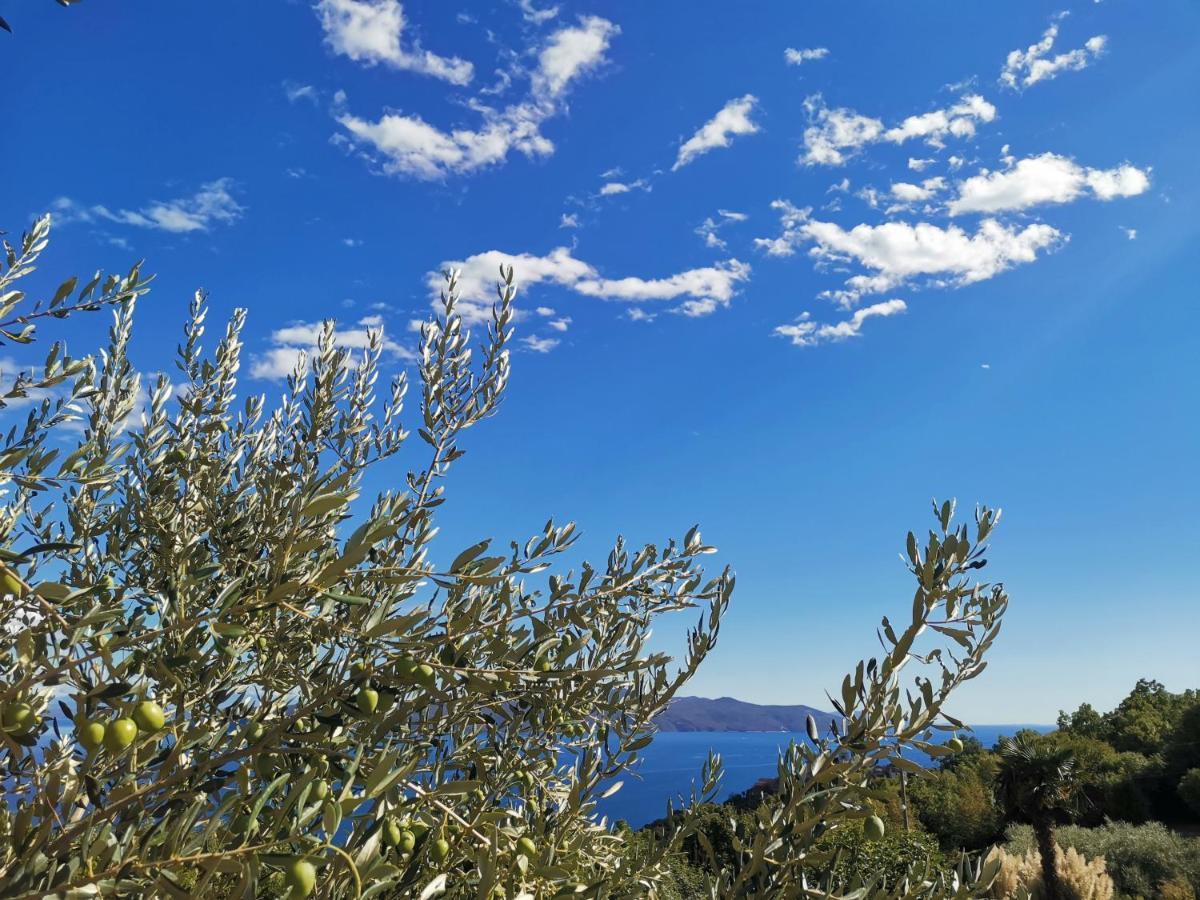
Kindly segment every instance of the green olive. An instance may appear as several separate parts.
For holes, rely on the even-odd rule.
[[[361,712],[367,715],[374,713],[379,704],[379,696],[378,692],[370,688],[363,688],[358,693],[356,697],[356,705]]]
[[[957,737],[953,737],[947,741],[945,746],[954,753],[959,753],[963,752],[965,746],[963,741]]]
[[[0,718],[0,722],[5,732],[18,736],[23,736],[34,730],[40,721],[30,704],[23,702],[19,702],[6,705]]]
[[[285,884],[289,890],[288,897],[306,897],[310,895],[315,887],[316,877],[316,868],[308,859],[298,858],[291,862],[284,871]]]
[[[432,842],[431,849],[431,856],[435,863],[441,864],[446,861],[450,854],[450,846],[448,842],[445,838],[439,837]]]
[[[104,746],[112,753],[118,753],[128,748],[136,739],[138,731],[136,723],[130,718],[122,717],[113,721],[106,727],[104,737]]]
[[[396,847],[402,854],[408,854],[412,852],[415,847],[416,841],[416,837],[412,830],[405,829],[401,831]]]
[[[414,675],[416,682],[423,687],[428,689],[432,689],[436,687],[437,681],[436,674],[433,668],[427,664],[419,664],[416,669]]]
[[[154,701],[144,700],[136,705],[133,711],[132,717],[139,730],[148,733],[153,733],[163,728],[165,724],[165,715],[161,706]]]
[[[254,760],[254,768],[259,777],[265,780],[273,779],[277,773],[278,767],[276,759],[268,754],[257,754]]]
[[[882,839],[886,830],[883,820],[878,815],[872,815],[864,821],[863,828],[864,834],[867,839],[872,841]]]
[[[84,721],[77,729],[77,736],[80,744],[88,751],[93,751],[100,747],[104,740],[106,729],[105,724],[99,721]]]
[[[538,855],[538,851],[535,842],[527,836],[523,836],[518,839],[516,847],[518,854],[526,858],[531,859]]]
[[[323,779],[319,779],[313,782],[310,796],[319,801],[323,801],[329,794],[329,783]]]
[[[244,736],[249,743],[256,743],[262,739],[265,730],[262,724],[258,722],[253,722],[245,729]]]
[[[395,848],[399,846],[402,835],[402,830],[398,822],[392,818],[383,823],[382,830],[382,840],[387,846]]]

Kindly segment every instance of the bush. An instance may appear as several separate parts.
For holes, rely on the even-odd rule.
[[[1112,900],[1114,893],[1114,880],[1107,874],[1104,857],[1096,857],[1089,860],[1072,847],[1059,851],[1056,868],[1063,887],[1071,900]],[[1000,870],[989,892],[989,896],[1001,900],[1020,897],[1022,889],[1031,896],[1041,896],[1043,892],[1040,854],[1035,848],[1022,855],[1010,854],[1001,848],[996,848],[988,858],[1000,861]]]
[[[948,876],[953,867],[940,850],[934,836],[919,831],[887,833],[881,840],[868,840],[859,829],[844,829],[817,842],[818,851],[831,854],[833,864],[820,867],[818,873],[821,879],[831,875],[836,883],[850,885],[858,883],[881,882],[889,887],[894,887],[910,874],[931,879]],[[930,868],[925,876],[925,864]]]
[[[1120,895],[1148,897],[1157,896],[1163,884],[1170,882],[1186,883],[1194,890],[1200,890],[1200,840],[1181,836],[1159,823],[1137,824],[1112,823],[1096,828],[1069,826],[1058,829],[1057,840],[1061,846],[1073,847],[1089,858],[1102,857]],[[1005,848],[1011,853],[1023,854],[1036,847],[1032,830],[1027,826],[1013,826],[1008,829]]]
[[[1181,779],[1178,786],[1178,792],[1180,796],[1192,811],[1200,816],[1200,768],[1195,768],[1187,771]]]
[[[942,850],[961,849],[980,850],[990,846],[1003,834],[1003,820],[1001,812],[994,802],[994,775],[989,764],[978,761],[909,780],[909,792],[914,810],[922,826],[937,836]],[[985,758],[990,759],[994,755],[989,753]]]

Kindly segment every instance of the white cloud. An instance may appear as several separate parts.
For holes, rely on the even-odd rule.
[[[539,65],[532,78],[535,96],[557,97],[565,91],[571,81],[596,68],[604,61],[606,52],[611,41],[620,31],[619,27],[607,20],[596,16],[581,18],[579,26],[564,28],[554,33],[539,55]]]
[[[672,171],[677,170],[693,161],[697,157],[716,148],[730,147],[734,136],[757,133],[760,127],[750,119],[757,103],[757,98],[749,93],[743,97],[731,100],[711,119],[702,126],[694,135],[681,145]]]
[[[524,20],[535,25],[540,25],[551,19],[555,18],[559,13],[560,9],[557,5],[541,9],[535,8],[533,4],[532,0],[517,0],[517,6],[521,10]]]
[[[276,380],[285,378],[294,371],[302,356],[310,356],[316,351],[322,324],[318,322],[296,322],[273,331],[269,339],[273,345],[253,359],[251,367],[252,377]],[[336,328],[334,340],[337,347],[349,350],[359,350],[369,346],[371,332],[381,333],[383,352],[391,357],[408,360],[416,359],[416,353],[387,337],[382,316],[374,315],[362,318],[351,328]]]
[[[1086,194],[1105,200],[1136,195],[1149,190],[1149,173],[1126,163],[1108,170],[1083,167],[1070,158],[1052,153],[1045,153],[1013,162],[1003,171],[990,172],[986,170],[961,182],[958,186],[958,196],[949,203],[948,210],[951,215],[1022,210],[1036,205],[1069,203]]]
[[[892,194],[896,199],[906,203],[928,200],[945,187],[945,179],[941,176],[924,179],[920,185],[904,182],[893,183],[890,188]]]
[[[560,339],[534,336],[526,336],[519,340],[531,351],[545,354],[549,352],[560,344]]]
[[[859,265],[868,272],[848,277],[845,289],[826,292],[826,296],[845,306],[852,306],[864,295],[890,290],[919,276],[929,276],[937,286],[960,286],[988,279],[1016,265],[1035,261],[1039,252],[1057,247],[1065,238],[1057,229],[1041,223],[1031,224],[1022,229],[985,218],[972,235],[954,224],[944,228],[928,223],[887,222],[879,225],[861,224],[847,230],[832,222],[809,221],[800,226],[798,236],[814,243],[809,254],[819,262]]]
[[[921,172],[936,161],[931,158],[914,158],[910,157],[907,162],[907,166],[911,171]]]
[[[803,239],[801,229],[804,223],[808,221],[812,211],[811,207],[799,208],[787,200],[777,199],[771,203],[771,208],[780,211],[782,231],[778,238],[756,238],[754,242],[756,246],[762,249],[769,255],[779,257],[794,255],[796,245]]]
[[[627,317],[632,321],[639,322],[649,322],[654,321],[657,317],[655,314],[646,312],[638,307],[631,307],[626,312]]]
[[[611,181],[604,184],[600,189],[598,193],[599,196],[609,196],[627,193],[637,190],[649,192],[651,188],[650,184],[644,179],[639,179],[632,182],[623,182]]]
[[[540,306],[535,309],[537,315],[545,317],[553,317],[557,312],[552,308],[543,306]]]
[[[580,228],[580,223],[577,214],[571,213],[572,214],[563,213],[560,218],[559,228]]]
[[[313,103],[317,103],[319,98],[316,88],[311,85],[304,85],[288,81],[285,81],[283,85],[286,96],[290,103],[294,103],[302,99],[307,100]]]
[[[1009,52],[1000,76],[1000,82],[1009,88],[1020,89],[1055,77],[1061,72],[1082,70],[1103,53],[1107,43],[1107,37],[1103,35],[1094,36],[1086,41],[1083,47],[1053,56],[1049,56],[1059,31],[1058,25],[1054,22],[1046,30],[1040,40],[1023,51],[1018,49]]]
[[[552,320],[546,324],[552,329],[561,332],[566,332],[572,322],[572,318],[564,316],[560,318]]]
[[[806,48],[800,49],[790,48],[786,48],[784,52],[785,61],[790,65],[800,65],[808,61],[819,60],[828,56],[829,50],[823,47],[816,48]]]
[[[543,257],[530,254],[508,254],[494,250],[476,254],[462,261],[448,261],[426,279],[433,294],[444,286],[440,270],[450,268],[459,269],[460,310],[468,321],[480,322],[489,320],[499,266],[512,264],[522,291],[541,283],[551,284],[594,299],[636,302],[657,301],[678,303],[672,311],[690,315],[706,314],[730,303],[739,284],[749,279],[751,266],[733,259],[659,278],[626,277],[614,279],[604,278],[594,266],[573,256],[569,248],[559,246]]]
[[[718,209],[719,220],[709,216],[695,229],[695,233],[703,238],[705,245],[710,248],[724,250],[727,246],[725,241],[719,237],[717,231],[731,222],[742,222],[748,218],[747,214],[722,209]]]
[[[773,333],[777,336],[788,338],[794,346],[806,347],[832,341],[838,341],[860,336],[862,326],[867,319],[875,317],[889,317],[907,311],[907,304],[901,299],[891,299],[856,310],[850,318],[833,324],[815,322],[807,312],[803,314],[793,323],[776,327]]]
[[[348,237],[342,239],[342,243],[346,246],[352,248],[362,246],[364,242],[362,239]]]
[[[806,98],[805,107],[812,123],[804,132],[804,152],[799,161],[809,165],[842,165],[853,151],[862,146],[877,141],[885,128],[881,120],[861,115],[847,108],[829,109],[820,94]]]
[[[969,137],[975,135],[977,122],[990,122],[996,117],[996,107],[978,95],[965,95],[959,102],[948,108],[908,117],[899,125],[887,130],[883,135],[883,139],[896,143],[902,143],[911,139],[919,138],[934,146],[941,146],[946,136]]]
[[[505,161],[513,149],[529,157],[548,156],[554,152],[554,144],[540,133],[541,123],[563,111],[562,98],[571,82],[603,64],[606,50],[620,29],[605,19],[593,16],[581,19],[578,25],[564,28],[551,35],[539,55],[537,69],[532,73],[530,93],[524,101],[498,110],[474,102],[471,107],[484,117],[478,129],[460,128],[445,131],[415,115],[389,111],[374,122],[340,110],[336,118],[349,134],[342,139],[360,148],[380,164],[385,173],[427,180],[440,179],[450,174],[468,174]]]
[[[112,210],[102,205],[83,207],[66,197],[57,198],[51,206],[59,224],[105,220],[120,224],[178,233],[206,231],[214,224],[229,224],[239,219],[245,211],[232,194],[233,179],[221,178],[203,185],[195,194],[167,201],[153,202],[137,210]]]
[[[467,85],[473,79],[473,67],[471,63],[457,57],[446,57],[424,50],[414,41],[410,47],[404,47],[402,39],[406,24],[402,5],[396,0],[318,0],[316,7],[328,46],[334,51],[355,61],[371,65],[382,63],[397,69],[426,75],[458,85]]]
[[[1130,241],[1136,240],[1138,236],[1138,230],[1134,228],[1119,226],[1121,230]]]
[[[997,113],[995,107],[979,95],[966,95],[950,107],[908,117],[894,127],[886,128],[882,120],[863,115],[846,108],[828,108],[820,94],[805,99],[805,106],[811,123],[804,133],[804,147],[799,162],[808,165],[842,165],[861,147],[882,141],[900,144],[913,139],[922,139],[931,146],[940,147],[948,137],[966,138],[975,135],[978,122],[991,122]]]

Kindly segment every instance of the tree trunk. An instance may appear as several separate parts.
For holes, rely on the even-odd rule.
[[[1063,891],[1057,871],[1057,848],[1055,840],[1054,825],[1050,819],[1041,819],[1033,824],[1041,861],[1042,877],[1045,900],[1068,900]]]

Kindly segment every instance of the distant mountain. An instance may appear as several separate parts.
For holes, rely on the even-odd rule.
[[[777,731],[804,732],[807,715],[812,715],[822,733],[828,728],[829,722],[837,717],[832,713],[803,705],[758,705],[727,697],[713,699],[697,697],[676,697],[666,710],[655,719],[655,726],[662,732],[712,731],[717,732],[770,732]]]

